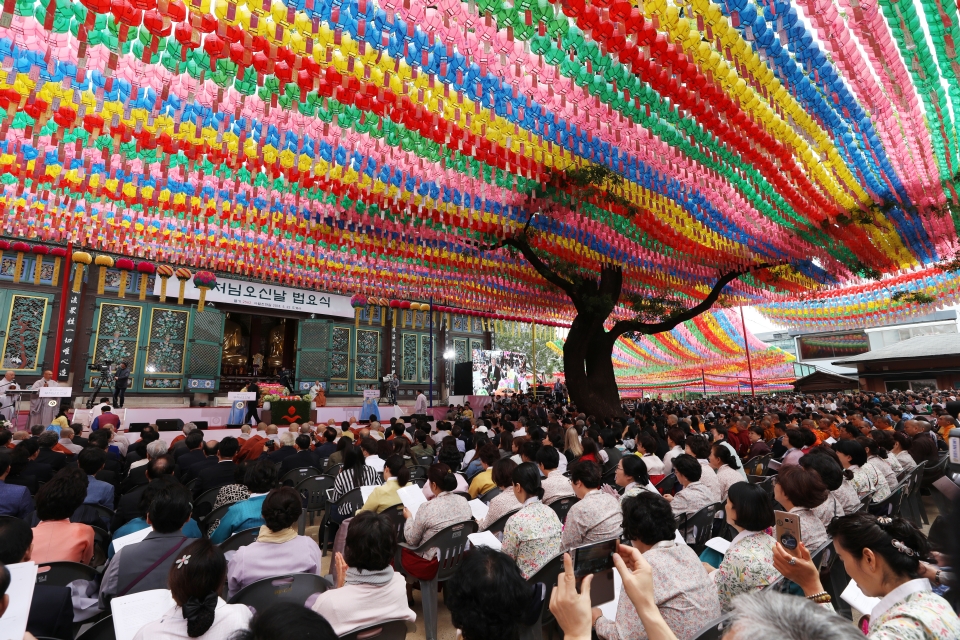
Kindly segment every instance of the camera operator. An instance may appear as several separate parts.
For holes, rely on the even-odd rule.
[[[128,388],[129,384],[130,373],[126,362],[120,362],[115,375],[115,382],[113,398],[113,403],[115,407],[122,408],[124,403],[125,390]]]

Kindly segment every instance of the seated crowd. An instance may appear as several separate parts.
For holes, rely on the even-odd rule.
[[[26,630],[35,636],[73,640],[78,627],[110,613],[112,599],[155,589],[168,589],[176,606],[138,631],[138,638],[334,638],[387,621],[416,622],[414,590],[421,589],[427,639],[435,640],[440,562],[449,551],[441,538],[464,523],[497,536],[500,548],[468,547],[456,574],[446,579],[443,600],[464,639],[520,638],[548,606],[567,638],[692,640],[721,615],[729,615],[727,638],[844,638],[863,633],[841,616],[816,562],[827,548],[866,595],[882,599],[868,617],[867,637],[943,640],[960,637],[960,621],[943,593],[951,583],[951,547],[932,557],[930,540],[888,505],[939,462],[948,428],[938,396],[930,397],[936,428],[899,397],[858,396],[707,399],[686,405],[656,400],[624,407],[625,418],[610,420],[581,414],[563,399],[520,396],[495,400],[481,411],[452,407],[447,420],[376,423],[261,425],[217,440],[188,423],[169,445],[152,424],[133,440],[106,423],[83,438],[80,424],[56,432],[36,425],[27,432],[0,431],[0,591],[7,589],[11,564],[73,562],[97,567],[97,576],[62,586],[37,585]],[[591,608],[588,576],[578,591],[570,559],[581,546],[617,540],[615,562],[623,583],[614,610]],[[245,597],[262,581],[293,574],[317,576],[310,597],[253,611]],[[773,536],[777,511],[793,515],[803,537],[793,556]],[[313,508],[322,511],[320,540],[303,534]],[[425,502],[412,512],[400,497],[412,486]],[[319,541],[329,541],[332,561],[324,572]]]

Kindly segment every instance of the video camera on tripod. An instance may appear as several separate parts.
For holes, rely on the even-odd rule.
[[[96,404],[96,399],[102,388],[112,388],[114,381],[114,377],[111,368],[113,360],[101,360],[100,362],[89,364],[87,370],[101,374],[95,378],[96,382],[93,392],[86,402],[87,409],[92,409]]]

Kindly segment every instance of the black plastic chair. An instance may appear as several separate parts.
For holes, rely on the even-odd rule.
[[[213,506],[216,502],[217,497],[222,487],[215,487],[205,491],[194,500],[194,510],[203,513],[208,513],[213,510]],[[209,505],[209,511],[207,508],[201,509],[197,509],[202,505]]]
[[[495,487],[489,490],[485,493],[479,496],[479,499],[485,504],[489,504],[490,501],[498,495],[500,495],[502,491],[499,487]]]
[[[499,518],[488,526],[486,529],[495,535],[502,534],[502,533],[509,518],[519,511],[520,507],[507,513]]]
[[[692,640],[721,640],[728,630],[733,621],[732,614],[727,614],[713,620],[703,627]]]
[[[670,473],[661,479],[654,487],[663,495],[667,493],[671,493],[677,482],[676,474]]]
[[[197,478],[193,478],[193,479],[186,483],[185,486],[191,493],[192,494],[195,487],[199,479]]]
[[[199,522],[201,530],[204,536],[207,536],[207,532],[210,524],[223,518],[231,506],[236,503],[223,505],[212,511],[207,515],[202,517]]]
[[[313,466],[309,467],[305,467],[292,469],[285,474],[280,480],[281,485],[296,487],[305,479],[313,477],[320,476],[321,472]]]
[[[115,512],[99,504],[85,504],[85,508],[90,508],[95,511],[100,518],[109,527],[115,515]],[[109,529],[107,529],[108,533]]]
[[[397,541],[403,541],[403,531],[406,520],[403,513],[404,509],[403,503],[388,508],[381,512],[381,515],[387,516],[395,526],[397,531]]]
[[[540,624],[531,627],[521,632],[521,637],[530,640],[537,640],[543,637],[543,627],[554,623],[554,617],[549,608],[550,599],[553,589],[557,586],[559,575],[564,573],[563,560],[563,553],[554,557],[526,581],[531,585],[542,583],[547,587],[540,617]]]
[[[428,467],[417,465],[409,467],[410,475],[411,479],[427,479]]]
[[[38,572],[36,578],[36,584],[65,587],[74,580],[86,580],[90,581],[97,580],[99,575],[95,568],[81,563],[58,561],[38,565]]]
[[[905,497],[902,507],[907,509],[906,517],[919,528],[928,523],[926,513],[922,503],[921,494],[923,474],[926,466],[926,461],[922,461],[913,471],[908,474],[907,479],[909,486],[909,491]]]
[[[454,491],[453,493],[462,497],[466,500],[469,501],[473,499],[471,495],[467,492],[465,491]]]
[[[423,455],[421,456],[415,456],[419,466],[428,467],[432,465],[434,460],[433,456],[427,455]]]
[[[76,638],[76,640],[116,640],[114,625],[112,617],[108,615],[97,622]]]
[[[426,636],[427,640],[437,640],[438,605],[437,596],[439,582],[447,580],[453,575],[462,562],[468,536],[478,530],[478,524],[471,520],[447,527],[416,547],[403,543],[398,545],[394,566],[407,576],[402,564],[402,549],[421,554],[430,549],[437,549],[438,571],[433,580],[420,580]]]
[[[339,636],[339,640],[403,640],[408,636],[406,634],[415,632],[415,624],[402,620],[394,620],[357,630],[347,634]]]
[[[689,535],[692,534],[693,542],[689,544],[698,556],[705,547],[707,541],[712,535],[715,516],[717,512],[722,508],[722,503],[719,502],[708,505],[689,517],[683,518],[682,525],[677,524],[679,529],[682,526],[684,538],[689,540]]]
[[[343,468],[343,463],[339,463],[333,465],[329,468],[324,471],[324,475],[335,477]]]
[[[344,516],[340,518],[337,524],[344,519],[353,516],[355,512],[363,506],[363,501],[360,488],[356,488],[343,495],[340,499],[335,502],[328,501],[320,527],[322,532],[321,555],[325,555],[327,545],[330,532],[331,517],[332,513],[340,514],[342,506],[344,507],[349,515]]]
[[[94,534],[94,552],[90,562],[90,566],[96,568],[103,566],[107,562],[108,556],[107,556],[111,538],[110,534],[101,528],[93,526]]]
[[[317,574],[297,573],[267,578],[255,582],[243,588],[229,600],[229,604],[244,604],[256,611],[260,611],[277,602],[292,602],[302,606],[312,594],[325,592],[329,588],[329,584]]]
[[[876,516],[883,516],[896,517],[899,513],[906,489],[904,485],[900,485],[885,499],[877,503],[869,504],[867,508],[870,513]]]
[[[258,526],[235,533],[219,545],[220,550],[225,553],[228,551],[235,551],[242,547],[250,544],[256,541],[259,535],[260,529]]]
[[[425,485],[427,483],[428,479],[424,477],[425,478],[413,478],[411,481],[422,489]]]
[[[326,504],[326,491],[334,486],[335,480],[334,476],[323,475],[320,475],[302,480],[296,487],[304,502],[304,506],[309,516],[311,526],[314,521],[315,514],[323,510]]]
[[[770,461],[772,458],[772,454],[761,455],[756,456],[744,462],[744,470],[749,474],[761,476],[765,475],[767,469]]]
[[[556,512],[562,524],[563,524],[571,507],[579,501],[578,497],[572,496],[558,499],[550,504],[548,506]]]

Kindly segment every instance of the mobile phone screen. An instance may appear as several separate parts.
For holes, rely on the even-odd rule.
[[[574,573],[577,578],[598,573],[613,568],[612,554],[616,552],[617,539],[610,540],[580,547],[575,550]]]

